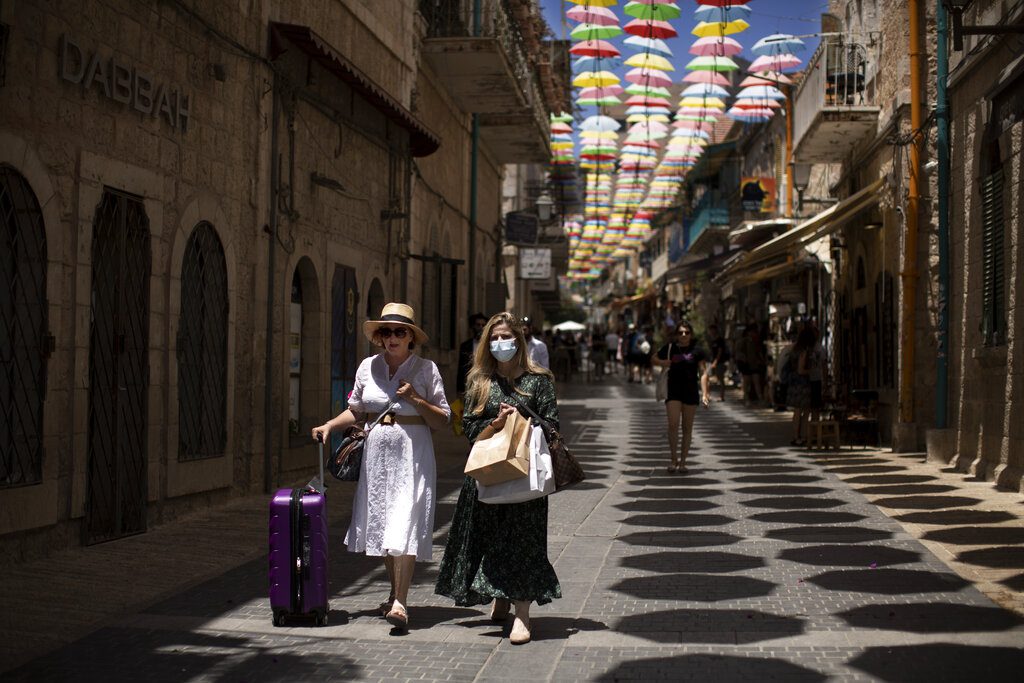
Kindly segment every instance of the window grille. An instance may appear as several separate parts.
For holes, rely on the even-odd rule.
[[[45,392],[46,360],[52,350],[52,338],[48,333],[46,287],[47,247],[42,216],[36,197],[25,179],[11,167],[0,165],[0,488],[13,487],[41,482],[43,406]]]
[[[981,179],[982,219],[982,275],[983,279],[982,294],[982,334],[986,346],[998,346],[1006,343],[1006,312],[1004,238],[1004,174],[1001,168]]]
[[[194,229],[186,247],[181,276],[181,306],[177,344],[179,423],[179,440],[178,457],[181,462],[223,456],[226,445],[227,340],[229,305],[227,287],[227,269],[222,245],[213,226],[203,221]]]

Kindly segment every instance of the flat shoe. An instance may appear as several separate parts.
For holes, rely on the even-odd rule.
[[[497,598],[493,601],[490,615],[490,619],[493,621],[498,622],[506,620],[511,610],[511,601],[503,599]]]
[[[406,610],[399,608],[392,608],[390,612],[387,614],[386,619],[388,623],[397,628],[406,629],[408,625],[408,616]]]
[[[528,625],[524,623],[521,619],[516,618],[513,627],[511,631],[509,640],[512,644],[517,645],[528,643],[531,639],[531,634]]]
[[[393,605],[393,599],[390,599],[379,604],[378,609],[381,617],[386,617],[391,610]]]

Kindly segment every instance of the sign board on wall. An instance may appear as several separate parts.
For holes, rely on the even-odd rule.
[[[774,177],[743,177],[741,185],[741,197],[742,207],[744,211],[767,213],[773,213],[775,209],[776,182]]]
[[[518,244],[535,244],[537,240],[539,225],[539,218],[535,215],[523,212],[508,212],[505,217],[505,241],[509,243]]]
[[[521,248],[519,251],[520,279],[527,280],[542,280],[551,278],[551,249],[543,248]]]

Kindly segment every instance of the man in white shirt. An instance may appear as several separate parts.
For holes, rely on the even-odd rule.
[[[610,327],[608,332],[605,336],[605,340],[607,349],[607,363],[613,373],[617,371],[617,357],[620,340],[619,335],[612,329]]]
[[[534,337],[533,333],[531,320],[527,317],[523,317],[524,334],[527,344],[527,351],[531,360],[536,364],[546,369],[550,369],[549,352],[545,343],[538,338]]]

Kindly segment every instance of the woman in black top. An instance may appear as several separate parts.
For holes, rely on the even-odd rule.
[[[667,369],[667,398],[665,402],[668,422],[669,444],[672,462],[668,469],[669,473],[688,471],[685,465],[692,437],[693,423],[698,403],[709,407],[709,382],[706,368],[707,354],[695,342],[692,325],[684,321],[675,329],[676,339],[663,346],[652,361],[655,365]],[[680,424],[683,431],[681,449],[679,438]],[[698,393],[698,379],[700,389]]]

